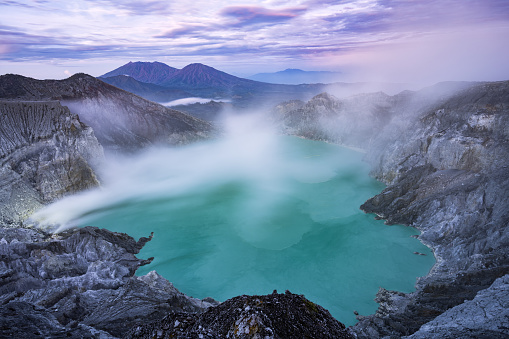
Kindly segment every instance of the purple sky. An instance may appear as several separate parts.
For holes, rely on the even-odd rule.
[[[344,75],[343,81],[401,81],[428,84],[444,80],[508,80],[509,74],[509,0],[287,0],[246,0],[242,1],[178,0],[73,0],[9,0],[0,2],[0,74],[15,73],[38,78],[63,78],[81,71],[97,77],[130,61],[159,61],[180,69],[190,63],[200,62],[235,75],[246,76],[261,72],[274,72],[289,68],[341,71]]]

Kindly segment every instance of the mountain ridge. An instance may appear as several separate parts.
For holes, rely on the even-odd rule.
[[[38,80],[18,75],[0,75],[0,99],[6,100],[29,101],[40,101],[55,100],[68,107],[72,113],[78,114],[81,120],[92,127],[98,139],[105,148],[121,151],[132,151],[153,144],[161,143],[174,144],[181,144],[209,137],[215,133],[213,127],[208,123],[185,113],[168,108],[106,83],[83,72],[62,80]]]
[[[416,87],[407,84],[391,83],[353,83],[337,82],[330,84],[319,83],[309,84],[282,84],[262,82],[235,76],[206,65],[198,63],[190,64],[181,69],[177,69],[156,81],[152,81],[146,78],[142,81],[136,79],[137,73],[124,74],[130,68],[132,63],[120,67],[115,70],[99,77],[103,81],[151,100],[162,103],[166,103],[178,99],[189,97],[199,97],[218,101],[227,100],[233,109],[269,110],[275,105],[283,101],[296,100],[310,100],[313,96],[326,91],[340,97],[366,92],[386,91],[391,95],[407,89],[412,89]],[[136,64],[145,68],[145,73],[154,73],[159,66],[149,62],[137,62]],[[203,117],[203,106],[196,111],[190,106],[187,112],[197,117]],[[163,86],[167,89],[155,88],[151,85]],[[120,74],[113,77],[104,77],[112,74]],[[206,116],[218,116],[212,112]]]
[[[99,78],[104,78],[121,75],[127,75],[141,82],[148,83],[159,84],[163,82],[175,72],[177,71],[177,69],[160,62],[136,62],[130,62],[116,69],[106,73]]]

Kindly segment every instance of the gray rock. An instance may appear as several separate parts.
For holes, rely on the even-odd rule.
[[[51,236],[32,230],[24,229],[0,228],[0,255],[2,259],[0,266],[0,336],[5,337],[56,337],[60,336],[83,337],[119,337],[132,326],[158,320],[170,312],[201,312],[218,303],[211,299],[204,301],[185,296],[170,283],[155,272],[139,277],[134,275],[137,268],[152,261],[136,259],[135,255],[150,238],[142,238],[137,242],[127,235],[90,227],[86,227]],[[8,325],[15,320],[16,326]]]
[[[97,186],[99,182],[93,169],[104,159],[103,149],[95,137],[91,128],[82,123],[77,115],[71,113],[68,108],[61,106],[59,102],[51,101],[49,102],[0,102],[0,113],[2,117],[0,127],[0,224],[18,226],[32,213],[44,205],[64,196]]]
[[[309,139],[333,142],[355,147],[367,147],[376,131],[388,123],[391,118],[391,108],[398,99],[379,92],[378,93],[358,95],[340,100],[329,94],[325,93],[316,96],[305,104],[297,101],[286,102],[276,106],[272,113],[272,118],[286,134],[298,135]]]
[[[417,291],[406,296],[407,302],[389,314],[378,314],[361,320],[355,328],[360,337],[397,336],[412,334],[422,326],[449,309],[454,308],[473,298],[487,288],[499,277],[509,273],[509,237],[506,228],[509,223],[509,173],[506,168],[509,161],[508,133],[509,119],[509,82],[499,82],[474,86],[462,91],[429,109],[416,114],[414,119],[407,122],[408,130],[401,130],[401,126],[390,126],[375,140],[367,158],[373,165],[373,174],[390,185],[380,194],[368,201],[360,208],[371,213],[375,213],[389,223],[400,223],[416,227],[422,232],[418,239],[432,248],[437,262],[428,275],[418,280],[416,285]],[[476,333],[491,333],[492,324],[478,320]],[[454,337],[468,337],[474,334],[464,328],[455,332]],[[500,334],[509,335],[509,329],[501,327]],[[509,300],[507,293],[501,299]],[[402,131],[396,135],[395,130]]]
[[[461,338],[507,338],[507,334],[509,329],[509,275],[506,275],[498,279],[488,288],[479,292],[474,299],[465,302],[444,312],[433,320],[424,325],[415,333],[407,338],[417,339],[424,338],[442,338],[446,339]]]

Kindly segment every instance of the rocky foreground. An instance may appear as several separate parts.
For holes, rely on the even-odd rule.
[[[135,255],[150,238],[141,238],[138,242],[129,236],[91,227],[81,229],[50,236],[35,230],[23,229],[0,228],[0,255],[2,259],[0,266],[0,338],[111,338],[120,337],[131,327],[160,319],[172,312],[201,312],[218,303],[211,299],[201,300],[188,297],[178,291],[173,285],[153,271],[145,276],[138,277],[134,275],[137,268],[152,261],[137,259]]]
[[[348,339],[352,338],[351,334],[346,330],[345,326],[332,317],[328,311],[308,300],[301,295],[292,294],[288,290],[283,294],[278,294],[276,290],[272,294],[260,296],[248,296],[244,295],[232,298],[202,313],[192,313],[172,312],[161,320],[148,325],[134,327],[126,334],[125,339],[144,338],[275,338],[301,338]]]
[[[374,176],[387,184],[387,189],[363,204],[362,209],[387,220],[387,224],[398,223],[417,227],[421,232],[420,239],[434,250],[437,262],[429,274],[417,281],[415,293],[405,294],[381,288],[375,299],[381,304],[375,315],[359,316],[360,322],[347,330],[318,305],[292,293],[234,298],[219,305],[213,299],[197,300],[181,294],[167,281],[153,272],[141,277],[133,276],[136,268],[148,262],[134,256],[149,238],[136,241],[128,236],[94,228],[86,228],[53,235],[19,227],[34,210],[58,198],[98,185],[100,180],[94,170],[106,151],[130,151],[161,142],[175,144],[196,140],[215,134],[208,123],[156,106],[146,112],[142,110],[156,105],[82,74],[60,81],[46,82],[9,75],[0,77],[0,193],[0,337],[83,337],[110,338],[126,335],[133,337],[166,337],[189,338],[229,336],[233,338],[342,337],[374,338],[387,337],[438,338],[506,338],[509,334],[509,144],[509,82],[441,84],[418,92],[403,92],[394,96],[378,93],[355,96],[341,101],[325,93],[306,103],[295,101],[277,106],[271,118],[287,133],[365,149]],[[151,129],[161,118],[172,128]],[[116,120],[111,113],[118,103],[122,121]]]

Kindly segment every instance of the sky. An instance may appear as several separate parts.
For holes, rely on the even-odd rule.
[[[344,81],[381,81],[431,83],[447,80],[509,80],[509,0],[232,0],[137,0],[8,0],[0,2],[0,74],[13,73],[41,79],[62,79],[80,71],[97,77],[130,61],[160,61],[178,69],[197,61],[237,76],[247,76],[262,72],[277,72],[291,67],[305,70],[342,72]]]

